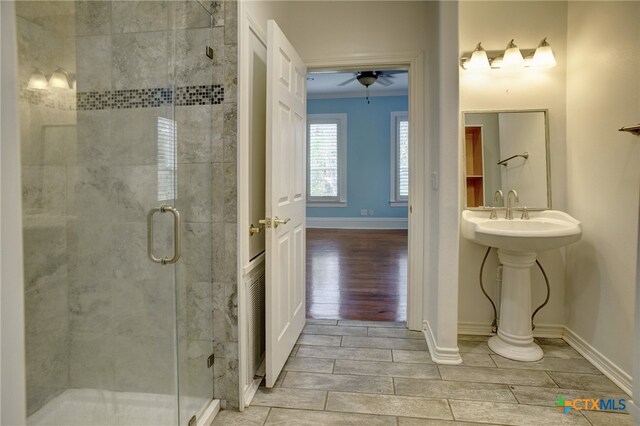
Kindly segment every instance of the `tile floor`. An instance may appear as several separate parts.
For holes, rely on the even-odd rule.
[[[260,388],[249,407],[243,412],[221,411],[213,425],[393,425],[397,426],[494,424],[501,425],[634,425],[628,413],[586,411],[563,413],[553,407],[558,396],[568,399],[585,398],[622,399],[629,400],[628,396],[561,339],[539,339],[546,358],[536,363],[524,363],[508,360],[492,353],[487,345],[487,336],[459,336],[459,346],[463,363],[458,366],[435,365],[431,360],[422,333],[405,330],[404,323],[324,320],[309,320],[273,390]]]

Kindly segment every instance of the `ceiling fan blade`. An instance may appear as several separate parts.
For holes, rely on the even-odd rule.
[[[387,76],[391,76],[395,74],[406,74],[409,72],[406,70],[386,70],[384,71],[380,71],[380,73]]]
[[[377,80],[377,83],[379,83],[383,86],[387,87],[393,84],[393,81],[392,81],[388,78],[385,76],[379,76]]]
[[[347,80],[337,85],[340,86],[344,86],[356,80],[356,77],[354,77],[352,78]]]

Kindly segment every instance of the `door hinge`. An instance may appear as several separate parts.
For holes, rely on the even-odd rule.
[[[215,357],[214,354],[211,354],[207,359],[207,367],[210,368],[213,366]]]
[[[196,426],[197,422],[196,416],[194,414],[190,419],[188,423],[188,426]]]

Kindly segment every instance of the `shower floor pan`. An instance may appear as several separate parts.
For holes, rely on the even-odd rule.
[[[177,417],[175,406],[175,396],[143,393],[120,392],[92,389],[68,389],[50,401],[27,419],[27,425],[32,426],[57,425],[80,426],[111,426],[115,425],[158,426],[175,426]],[[219,408],[219,402],[197,398],[181,398],[182,409],[189,413],[197,413],[202,412],[198,417],[198,425],[205,424],[205,420],[213,419]],[[201,408],[210,403],[206,409]]]

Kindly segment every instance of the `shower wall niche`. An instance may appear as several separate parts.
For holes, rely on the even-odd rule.
[[[214,397],[238,406],[236,268],[236,157],[236,3],[187,1],[17,2],[24,235],[28,414],[36,413],[31,422],[44,424],[47,406],[83,398],[116,416],[118,411],[105,406],[105,395],[132,395],[163,413],[152,424],[184,424]],[[147,256],[147,211],[163,204],[175,206],[182,216],[182,257],[175,266],[152,263]],[[170,256],[173,250],[173,230],[169,215],[156,216],[155,253]],[[27,84],[36,71],[48,76],[60,68],[68,73],[69,88],[31,89]],[[217,358],[212,369],[206,366],[211,353]],[[213,49],[212,59],[205,54],[206,45]]]

